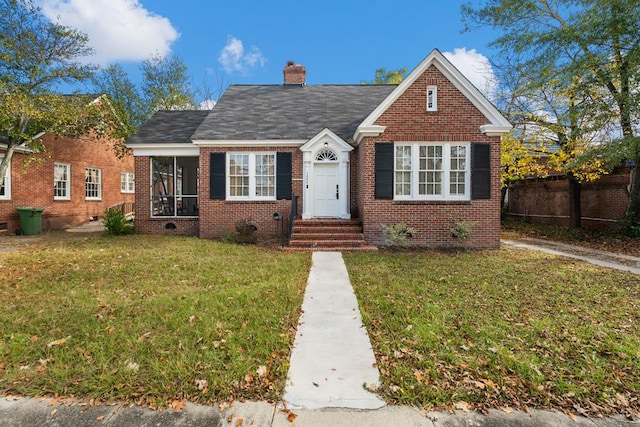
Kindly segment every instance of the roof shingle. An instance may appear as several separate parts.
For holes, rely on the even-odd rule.
[[[125,144],[156,143],[191,143],[191,137],[197,128],[210,111],[204,110],[162,110],[157,112],[146,122],[140,127],[138,131],[127,140]]]
[[[360,123],[395,89],[396,85],[320,85],[316,86],[288,85],[233,85],[228,88],[215,107],[199,126],[191,138],[195,140],[308,140],[327,127],[346,141],[351,137]]]

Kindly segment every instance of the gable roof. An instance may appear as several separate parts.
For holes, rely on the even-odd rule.
[[[361,122],[395,89],[395,85],[232,85],[225,92],[209,115],[204,119],[192,137],[195,143],[210,141],[229,140],[296,140],[305,141],[312,138],[325,128],[329,129],[345,141],[350,139]]]
[[[376,121],[430,66],[434,66],[487,118],[488,123],[480,127],[481,132],[491,136],[501,135],[511,130],[512,126],[509,122],[495,106],[437,49],[434,49],[393,91],[387,98],[376,107],[374,111],[365,118],[358,128],[354,139],[359,143],[362,137],[384,131],[382,127],[374,125]]]
[[[139,128],[137,132],[127,139],[126,144],[128,146],[132,144],[166,144],[191,143],[191,137],[196,129],[207,115],[210,112],[206,110],[162,110],[157,112],[146,122]]]

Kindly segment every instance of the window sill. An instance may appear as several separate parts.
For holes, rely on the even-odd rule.
[[[272,200],[225,200],[225,203],[230,204],[274,204],[278,201],[274,199]]]
[[[471,200],[393,200],[393,205],[471,205]]]

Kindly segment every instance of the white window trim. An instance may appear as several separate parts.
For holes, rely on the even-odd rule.
[[[55,162],[54,165],[54,200],[71,200],[71,164],[67,163]],[[62,166],[66,167],[67,171],[66,190],[66,196],[59,196],[55,195],[55,182],[56,184],[55,167],[58,166]]]
[[[9,164],[6,172],[4,181],[5,193],[4,195],[0,195],[0,200],[11,200],[11,161]],[[0,161],[2,161],[4,157],[4,156],[0,155]]]
[[[426,107],[427,111],[431,111],[433,112],[438,111],[437,92],[437,86],[433,85],[432,85],[427,86],[426,96],[427,94],[426,103]],[[431,106],[430,104],[430,94],[432,99]]]
[[[471,144],[467,142],[404,142],[394,144],[394,200],[401,201],[466,201],[471,200],[471,183],[470,179],[471,171]],[[435,145],[443,147],[443,170],[442,183],[443,193],[440,195],[419,195],[419,146]],[[400,146],[411,146],[411,195],[396,195],[396,187],[395,183],[396,169],[396,154],[395,147]],[[461,195],[450,195],[450,171],[451,147],[457,145],[464,146],[466,149],[465,154],[466,158],[465,179],[465,194]]]
[[[135,174],[132,172],[121,172],[121,194],[130,194],[135,193]],[[124,183],[124,188],[122,187]]]
[[[276,200],[277,186],[277,163],[276,165],[277,157],[275,152],[228,152],[226,156],[225,184],[226,188],[226,200],[231,201],[272,201]],[[231,181],[229,176],[230,162],[232,155],[249,155],[249,161],[248,167],[249,173],[249,196],[231,196]],[[256,155],[273,155],[274,159],[274,196],[255,196],[256,184],[256,177],[255,173],[256,159]]]
[[[102,190],[103,182],[102,169],[94,167],[86,167],[85,170],[85,200],[94,201],[101,201],[102,199]],[[95,196],[89,197],[87,196],[86,179],[86,174],[87,170],[96,170],[99,172],[98,176],[99,180],[98,184],[98,196],[93,197]]]

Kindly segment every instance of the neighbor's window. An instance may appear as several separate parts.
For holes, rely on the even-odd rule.
[[[437,86],[428,86],[427,89],[427,111],[437,111],[438,107],[437,106]]]
[[[465,200],[470,199],[470,145],[465,143],[404,143],[395,145],[395,175],[394,200],[436,200],[440,199]]]
[[[2,184],[0,184],[0,200],[11,200],[11,164],[9,164]],[[0,163],[2,160],[4,156],[0,156]]]
[[[85,168],[85,196],[86,200],[101,200],[102,196],[102,182],[101,169],[97,168]]]
[[[135,184],[134,186],[135,178],[134,173],[128,172],[121,172],[121,193],[134,193],[135,189]]]
[[[275,179],[276,175],[275,166],[275,153],[230,153],[227,157],[228,185],[227,192],[229,200],[275,200]]]
[[[199,188],[199,162],[198,157],[151,157],[151,212],[153,216],[199,216],[198,196]]]
[[[70,164],[62,163],[54,163],[54,200],[70,200]]]

